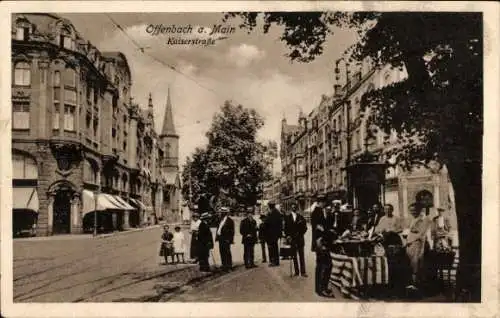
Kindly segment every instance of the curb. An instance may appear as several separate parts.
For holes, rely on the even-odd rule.
[[[139,228],[135,228],[123,231],[119,231],[111,233],[103,234],[97,236],[97,238],[103,238],[120,235],[129,234],[131,233],[144,231],[156,228],[160,228],[164,226],[165,224],[161,223],[163,224],[158,224],[150,226]],[[188,227],[187,225],[183,225],[182,223],[172,223],[167,225],[170,227],[180,226],[182,228],[183,226]]]
[[[13,242],[25,242],[48,241],[62,241],[71,240],[94,239],[102,239],[111,237],[116,236],[129,234],[158,228],[160,228],[165,224],[158,224],[150,226],[138,228],[132,228],[128,230],[120,231],[109,233],[101,234],[94,236],[91,234],[71,234],[67,236],[63,235],[49,236],[45,236],[22,238],[13,238]],[[182,228],[189,228],[189,225],[184,225],[181,223],[171,223],[173,224],[168,224],[170,227],[179,225]]]
[[[161,227],[163,225],[158,224],[156,225],[154,225],[146,227],[138,228],[134,228],[122,231],[118,231],[110,233],[102,234],[97,235],[95,238],[100,238],[98,239],[104,238],[122,235],[129,234],[137,232],[140,232],[152,229]]]

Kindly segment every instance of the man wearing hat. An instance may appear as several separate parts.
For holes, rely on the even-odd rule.
[[[326,212],[325,207],[326,200],[325,196],[321,194],[317,196],[317,206],[311,214],[312,240],[312,251],[316,253],[315,285],[315,291],[319,296],[328,297],[332,295],[332,291],[328,287],[330,277],[332,268],[332,262],[329,250],[330,244],[333,238],[331,230],[333,230],[332,214]]]
[[[256,267],[254,260],[254,246],[257,242],[258,238],[257,230],[258,231],[256,222],[252,217],[254,213],[253,207],[248,207],[246,213],[246,218],[241,221],[240,226],[240,233],[242,237],[242,243],[244,246],[244,262],[247,269],[251,268]]]
[[[333,224],[331,221],[331,215],[327,214],[325,207],[326,199],[324,195],[320,194],[316,196],[316,201],[317,205],[311,214],[312,239],[312,246],[311,248],[313,252],[316,252],[316,245],[318,230],[320,226],[324,230],[330,230],[331,224]]]
[[[291,213],[285,216],[285,227],[284,231],[287,239],[292,248],[292,256],[294,267],[295,272],[295,276],[299,276],[299,261],[300,263],[300,276],[307,277],[305,266],[304,249],[305,241],[304,236],[307,231],[307,223],[305,219],[298,211],[298,207],[295,202],[291,204]],[[297,261],[297,253],[299,259]]]
[[[234,242],[234,237],[235,231],[234,226],[234,222],[229,216],[229,209],[225,207],[221,207],[218,212],[219,212],[219,216],[220,222],[217,229],[216,236],[216,240],[219,244],[219,251],[221,256],[222,268],[224,270],[232,270],[232,263],[231,246]]]
[[[265,234],[266,242],[268,246],[269,255],[270,267],[277,266],[280,264],[279,253],[278,241],[282,235],[283,227],[282,216],[280,212],[276,208],[276,204],[272,201],[268,203],[270,211],[266,219],[265,228]]]
[[[209,260],[209,254],[211,249],[213,249],[213,240],[212,233],[208,224],[210,218],[210,214],[205,212],[200,217],[201,221],[198,230],[198,246],[197,246],[200,271],[206,272],[210,271]]]

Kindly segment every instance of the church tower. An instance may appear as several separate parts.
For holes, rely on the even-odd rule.
[[[165,185],[164,197],[164,210],[166,210],[167,220],[180,221],[180,187],[179,164],[179,157],[178,153],[179,149],[179,135],[177,135],[174,123],[173,114],[173,110],[170,93],[170,86],[167,93],[167,99],[165,108],[165,112],[162,129],[159,138],[163,155],[160,166]]]

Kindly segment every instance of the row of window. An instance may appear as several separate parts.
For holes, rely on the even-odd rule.
[[[14,85],[17,86],[29,87],[31,84],[31,65],[27,62],[17,62],[14,67]],[[73,95],[69,96],[76,104],[76,88],[78,80],[78,74],[73,68],[66,68],[64,78],[65,78],[64,85],[75,89],[69,91]],[[92,102],[92,94],[94,104],[98,104],[99,93],[98,89],[89,83],[85,86],[86,92],[86,97],[88,101]],[[61,87],[61,71],[54,71],[53,82],[53,87]],[[118,97],[113,102],[113,113],[116,114],[118,110],[117,107],[117,103]],[[127,87],[123,87],[122,92],[123,99],[127,97],[128,91]],[[55,99],[59,99],[59,95],[55,94]]]

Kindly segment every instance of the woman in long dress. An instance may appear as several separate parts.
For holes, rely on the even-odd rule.
[[[190,230],[191,235],[190,252],[190,257],[192,261],[196,263],[198,260],[197,248],[198,236],[199,224],[200,226],[201,221],[199,218],[199,214],[197,213],[193,213],[192,218]]]

